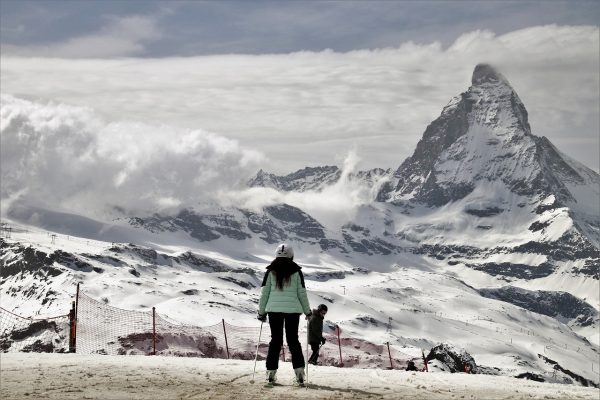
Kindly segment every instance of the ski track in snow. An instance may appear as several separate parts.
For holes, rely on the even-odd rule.
[[[8,353],[2,355],[0,361],[0,397],[5,400],[40,399],[193,399],[421,399],[598,399],[600,389],[520,380],[499,376],[415,372],[380,370],[342,369],[331,367],[309,367],[309,388],[300,388],[292,385],[293,373],[291,363],[281,363],[278,375],[279,386],[268,388],[263,387],[264,361],[258,364],[254,384],[250,384],[254,363],[250,361],[211,359],[134,356],[97,356],[70,354],[46,354]]]

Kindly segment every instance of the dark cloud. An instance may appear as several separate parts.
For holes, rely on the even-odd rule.
[[[59,48],[68,42],[97,35],[110,28],[114,21],[132,17],[152,20],[159,35],[138,44],[140,48],[132,47],[129,55],[149,57],[186,56],[213,54],[264,54],[331,49],[340,52],[372,48],[395,47],[404,42],[428,43],[436,41],[447,47],[462,33],[479,29],[488,29],[500,34],[531,26],[552,24],[567,25],[596,25],[600,17],[600,4],[596,1],[292,1],[82,1],[23,1],[3,0],[1,18],[3,53],[7,51],[41,55],[48,55],[41,50]],[[90,56],[83,48],[80,56]],[[113,56],[123,56],[123,50]]]

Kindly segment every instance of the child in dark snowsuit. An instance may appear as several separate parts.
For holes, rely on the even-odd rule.
[[[308,361],[311,364],[316,365],[319,355],[319,351],[320,345],[325,344],[325,339],[322,334],[323,328],[323,321],[328,309],[325,304],[320,304],[317,309],[313,309],[312,313],[309,319],[308,326],[308,342],[311,347],[312,353]]]
[[[414,362],[415,361],[409,360],[406,369],[406,371],[418,371],[418,370]]]

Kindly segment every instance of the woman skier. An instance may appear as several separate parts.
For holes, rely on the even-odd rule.
[[[280,352],[283,344],[283,333],[285,325],[286,340],[290,351],[297,384],[304,387],[305,375],[305,362],[298,336],[298,330],[300,315],[305,313],[307,320],[311,313],[311,309],[307,296],[304,279],[301,269],[293,260],[294,254],[292,247],[281,243],[276,250],[276,257],[267,268],[262,284],[258,315],[258,319],[264,322],[268,316],[271,333],[271,340],[266,361],[267,377],[269,385],[273,385],[276,380]]]

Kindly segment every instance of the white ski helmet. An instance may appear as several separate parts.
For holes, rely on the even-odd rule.
[[[293,259],[294,255],[294,252],[292,247],[284,243],[278,246],[276,250],[276,258],[282,257],[287,258]]]

